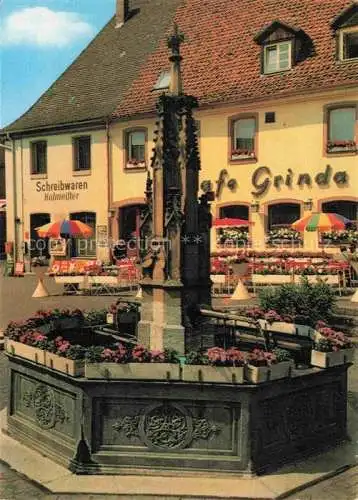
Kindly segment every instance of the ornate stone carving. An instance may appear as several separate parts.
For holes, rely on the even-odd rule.
[[[219,428],[204,418],[193,418],[187,409],[177,404],[169,404],[159,405],[155,404],[147,408],[142,412],[135,416],[124,416],[113,425],[113,429],[118,432],[123,432],[126,438],[137,437],[150,449],[166,450],[181,449],[188,448],[193,440],[203,439],[208,440],[214,434],[219,432]]]
[[[139,425],[139,421],[140,417],[138,416],[126,416],[119,420],[112,426],[115,431],[119,432],[123,431],[124,435],[128,438],[135,437],[139,437],[138,427]]]
[[[62,404],[56,401],[54,390],[45,384],[37,384],[33,390],[25,393],[23,397],[23,400],[25,407],[32,408],[34,409],[35,417],[40,426],[45,429],[52,429],[58,422],[63,423],[69,419]]]

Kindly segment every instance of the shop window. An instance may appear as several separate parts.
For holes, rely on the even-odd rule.
[[[334,201],[326,202],[322,204],[322,212],[327,213],[335,213],[339,215],[343,216],[352,222],[352,225],[358,225],[358,202],[352,201],[344,201],[338,200]]]
[[[358,105],[348,105],[345,106],[328,109],[327,118],[328,135],[327,148],[327,153],[334,153],[357,152],[357,125]]]
[[[71,239],[71,257],[91,258],[95,258],[97,253],[96,250],[96,213],[92,212],[79,212],[70,214],[70,220],[78,220],[89,226],[93,229],[93,233],[91,237],[87,238],[75,238]]]
[[[75,171],[91,170],[91,136],[80,136],[82,137],[77,137],[73,139],[73,149],[74,167]]]
[[[37,141],[31,143],[31,174],[35,175],[38,174],[47,174],[47,141]]]
[[[50,214],[46,213],[38,213],[30,215],[30,247],[29,249],[31,258],[38,257],[49,257],[49,239],[40,237],[35,229],[46,224],[51,223]]]
[[[267,244],[273,244],[277,243],[291,245],[302,244],[302,235],[291,228],[291,225],[301,217],[301,206],[297,203],[279,203],[268,206],[268,221]]]
[[[257,119],[253,116],[248,117],[242,117],[231,120],[231,145],[230,158],[232,161],[239,160],[256,160],[256,145]]]
[[[358,202],[352,201],[347,201],[338,200],[322,203],[322,212],[327,213],[334,213],[343,216],[351,222],[346,225],[345,230],[335,231],[327,231],[320,234],[322,244],[327,244],[331,246],[336,246],[358,244],[357,230],[358,228]]]
[[[221,247],[231,248],[247,246],[250,244],[250,239],[249,226],[230,226],[230,227],[217,228],[216,235],[217,244]],[[219,211],[219,218],[222,219],[228,218],[233,219],[249,220],[249,208],[245,205],[233,205],[229,206],[221,207]]]
[[[142,205],[130,205],[132,206],[127,206],[120,209],[119,226],[119,231],[120,239],[124,244],[121,249],[117,250],[116,258],[137,256],[139,251],[140,225],[140,217]]]
[[[146,129],[137,129],[135,130],[127,131],[125,135],[126,150],[126,154],[125,163],[127,169],[144,168],[146,167],[146,149],[147,133]]]

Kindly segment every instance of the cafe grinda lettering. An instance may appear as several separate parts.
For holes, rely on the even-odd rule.
[[[64,182],[60,180],[55,183],[42,182],[40,181],[36,182],[36,191],[44,194],[44,201],[61,201],[78,200],[80,194],[75,191],[88,190],[88,183],[84,181],[85,182]]]
[[[252,180],[252,184],[255,189],[252,193],[255,196],[263,195],[269,190],[272,185],[277,189],[279,189],[283,186],[292,187],[295,179],[293,171],[289,168],[286,175],[277,175],[272,178],[271,170],[267,167],[260,167],[253,173]],[[329,186],[333,176],[333,181],[338,185],[343,185],[347,184],[349,179],[347,171],[338,171],[333,175],[333,168],[329,165],[327,165],[325,171],[317,174],[314,178],[314,182],[319,186]],[[313,180],[311,175],[307,173],[298,174],[296,185],[300,187],[305,186],[311,187]]]
[[[349,177],[347,171],[338,171],[333,176],[333,170],[331,166],[327,165],[324,171],[320,172],[313,176],[307,173],[300,174],[296,177],[292,169],[287,169],[287,173],[283,175],[278,175],[272,176],[271,170],[265,166],[257,168],[252,175],[252,184],[255,190],[251,192],[253,196],[263,196],[273,185],[277,190],[284,186],[291,188],[295,185],[302,187],[306,186],[311,187],[314,181],[319,186],[329,186],[332,180],[339,186],[345,185],[349,182]],[[220,172],[216,185],[215,195],[218,200],[220,198],[224,187],[227,187],[230,191],[235,192],[238,187],[238,183],[236,179],[230,179],[227,170],[223,168]],[[205,193],[213,190],[213,183],[209,180],[204,180],[201,184],[201,188]]]

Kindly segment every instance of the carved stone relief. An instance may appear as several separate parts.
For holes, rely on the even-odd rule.
[[[208,440],[214,434],[220,432],[219,428],[204,418],[194,418],[187,409],[177,404],[169,404],[159,405],[155,404],[144,409],[144,411],[135,416],[125,416],[120,419],[113,425],[113,429],[119,433],[123,432],[127,438],[136,437],[140,439],[149,449],[166,450],[171,450],[188,448],[193,440],[202,439]]]
[[[53,428],[58,422],[63,423],[69,420],[64,407],[60,402],[56,401],[55,393],[53,389],[46,385],[40,383],[35,385],[34,389],[27,392],[23,395],[23,402],[25,407],[34,409],[35,418],[40,427],[47,429]]]

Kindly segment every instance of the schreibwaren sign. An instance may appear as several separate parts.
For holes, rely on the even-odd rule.
[[[44,194],[44,201],[62,201],[77,200],[79,197],[79,191],[83,191],[88,189],[88,183],[84,181],[74,182],[65,182],[61,180],[53,183],[38,181],[36,183],[36,191]]]

